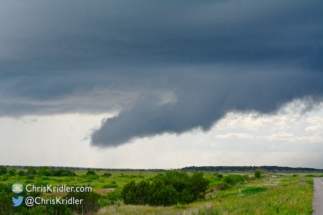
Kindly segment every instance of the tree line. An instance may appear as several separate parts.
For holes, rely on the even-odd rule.
[[[188,167],[185,167],[180,170],[187,171],[208,171],[221,172],[240,171],[252,171],[252,172],[258,169],[261,169],[262,171],[271,172],[281,172],[285,171],[296,172],[322,172],[323,170],[321,169],[309,168],[299,167],[295,168],[291,167],[271,166],[192,166]]]

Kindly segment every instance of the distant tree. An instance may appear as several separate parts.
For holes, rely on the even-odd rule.
[[[256,178],[260,178],[262,174],[262,171],[258,169],[254,171],[254,177]]]
[[[93,170],[88,170],[86,174],[87,175],[96,175],[95,171]]]
[[[33,167],[28,167],[27,171],[27,175],[36,175],[37,172],[35,168]]]

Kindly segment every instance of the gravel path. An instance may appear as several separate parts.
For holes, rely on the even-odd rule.
[[[313,207],[313,211],[314,209],[313,215],[323,215],[323,178],[314,178],[314,194]]]

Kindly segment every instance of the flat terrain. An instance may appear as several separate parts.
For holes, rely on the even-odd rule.
[[[218,172],[220,173],[208,172],[204,173],[204,177],[209,181],[208,189],[206,192],[205,198],[189,204],[179,204],[165,207],[161,206],[137,205],[125,205],[122,200],[121,195],[122,188],[131,181],[139,182],[143,180],[149,181],[158,174],[164,174],[163,170],[159,172],[137,171],[95,171],[95,175],[86,175],[87,170],[77,170],[75,176],[45,176],[41,175],[25,176],[11,176],[8,174],[0,176],[0,182],[6,187],[10,187],[15,182],[19,182],[25,185],[29,184],[44,185],[49,184],[56,185],[79,186],[88,186],[92,187],[95,193],[100,194],[99,207],[96,213],[91,212],[92,215],[95,214],[105,215],[109,214],[145,214],[164,215],[168,214],[181,215],[222,214],[226,215],[233,214],[242,214],[259,215],[266,214],[270,215],[275,214],[309,214],[322,215],[323,178],[317,178],[323,176],[321,173],[312,174],[298,173],[265,173],[258,179],[253,178],[253,172]],[[235,175],[246,176],[246,180],[233,183],[226,187],[223,187],[228,176],[233,176]],[[63,196],[67,193],[41,193],[46,198],[52,196]],[[315,191],[313,196],[313,189],[315,185]],[[108,173],[110,176],[103,176]]]
[[[239,183],[225,190],[218,190],[217,185],[223,180],[215,178],[212,174],[206,175],[211,180],[210,187],[206,195],[206,199],[189,204],[164,207],[158,207],[131,205],[126,205],[121,202],[100,209],[98,213],[102,215],[119,214],[124,214],[128,215],[133,214],[155,214],[166,215],[170,214],[179,215],[202,215],[206,214],[233,215],[243,215],[248,214],[252,215],[292,214],[312,214],[313,188],[313,177],[305,177],[305,175],[287,174],[267,175],[260,179],[251,180],[244,183]]]

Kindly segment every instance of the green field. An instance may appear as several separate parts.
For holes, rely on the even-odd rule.
[[[47,176],[36,173],[31,175],[16,175],[20,171],[27,172],[26,168],[22,170],[16,169],[16,174],[8,172],[0,176],[0,183],[2,186],[2,191],[0,188],[0,215],[4,214],[8,214],[8,210],[14,214],[50,214],[56,210],[56,214],[67,214],[63,211],[73,211],[73,214],[82,213],[80,208],[55,209],[54,207],[48,209],[43,206],[34,206],[29,208],[21,206],[15,208],[12,206],[8,207],[4,203],[11,204],[11,185],[16,182],[21,182],[25,187],[28,183],[37,186],[45,186],[50,183],[53,186],[59,185],[74,186],[88,186],[92,188],[95,194],[90,197],[88,201],[90,205],[88,211],[83,211],[83,214],[186,214],[193,214],[256,214],[312,214],[313,182],[313,177],[322,175],[320,174],[295,174],[287,173],[283,174],[275,173],[276,174],[263,173],[261,177],[256,179],[253,172],[245,173],[204,173],[204,178],[208,179],[208,187],[205,193],[205,198],[201,198],[189,204],[177,204],[169,206],[129,205],[124,204],[121,195],[123,187],[129,182],[134,181],[137,183],[143,180],[150,181],[159,173],[164,174],[164,172],[132,171],[93,171],[89,175],[87,170],[78,170],[72,171],[77,175],[71,176]],[[38,193],[36,194],[45,198],[68,195],[66,193]],[[192,172],[187,174],[191,176]]]

